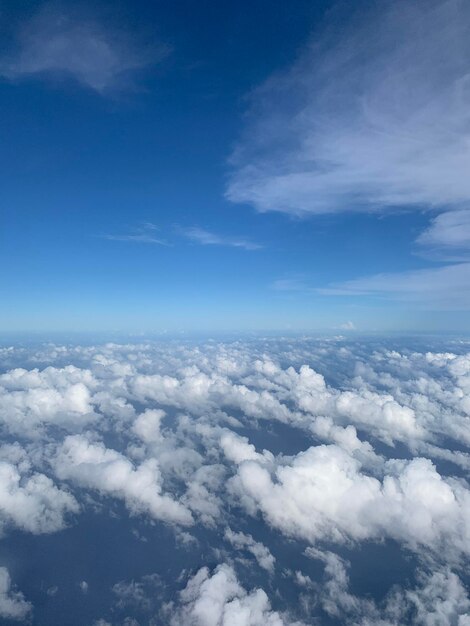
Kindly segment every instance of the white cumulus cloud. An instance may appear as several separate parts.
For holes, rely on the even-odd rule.
[[[207,567],[201,568],[189,581],[186,587],[180,594],[180,605],[172,617],[171,624],[176,626],[303,626],[298,622],[292,622],[271,609],[270,601],[264,590],[258,588],[248,592],[240,585],[235,572],[230,566],[223,564],[217,567],[212,574]]]
[[[0,616],[5,619],[23,621],[31,615],[32,607],[31,603],[27,601],[22,593],[13,589],[9,572],[5,567],[0,567]]]

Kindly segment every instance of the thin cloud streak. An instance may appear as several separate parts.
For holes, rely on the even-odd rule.
[[[104,235],[101,237],[108,240],[117,241],[128,242],[147,243],[156,244],[166,246],[171,245],[166,242],[146,234],[130,234],[126,235]]]
[[[331,296],[374,296],[407,302],[425,305],[437,310],[470,310],[470,263],[459,263],[440,267],[430,268],[392,273],[383,273],[334,284],[326,288],[316,289],[317,294]]]
[[[133,231],[133,232],[121,234],[110,234],[100,235],[101,238],[113,241],[154,244],[165,246],[170,246],[171,244],[155,236],[155,232],[159,230],[158,227],[151,223],[147,222],[141,226]]]
[[[309,286],[303,277],[291,277],[289,278],[283,278],[275,280],[271,285],[272,289],[277,291],[296,292],[312,292],[316,290]]]
[[[470,262],[461,262],[442,266],[399,272],[379,273],[339,282],[332,283],[324,287],[318,287],[302,277],[282,278],[274,281],[270,287],[276,291],[327,297],[372,297],[422,306],[434,310],[470,310]]]
[[[224,246],[240,248],[247,250],[257,250],[263,247],[259,244],[251,241],[247,239],[222,235],[211,232],[199,227],[192,227],[180,229],[181,234],[185,237],[196,243],[203,245],[209,245]]]

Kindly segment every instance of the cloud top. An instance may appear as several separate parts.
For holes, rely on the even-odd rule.
[[[470,490],[466,478],[470,465],[468,420],[470,415],[470,355],[467,342],[427,340],[426,344],[395,339],[312,338],[291,336],[202,342],[191,340],[92,345],[39,345],[0,348],[0,430],[16,443],[0,444],[0,528],[7,543],[12,533],[37,535],[61,531],[65,526],[93,523],[93,516],[122,518],[132,547],[163,555],[141,578],[111,580],[113,608],[97,623],[127,623],[125,616],[191,626],[278,626],[331,618],[360,626],[431,623],[434,612],[462,626],[470,607],[464,570],[470,551]],[[362,555],[369,550],[406,558],[407,566],[399,580],[380,583],[383,595],[368,597],[353,594],[358,557],[369,572],[377,566]],[[13,587],[0,566],[0,615],[29,616],[30,605]],[[90,600],[102,591],[96,579],[78,571],[72,587]],[[49,598],[59,597],[62,583],[44,587]],[[13,573],[27,596],[32,595],[22,578]]]

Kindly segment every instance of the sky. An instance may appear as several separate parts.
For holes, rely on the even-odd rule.
[[[470,6],[463,0],[335,3],[330,1],[174,2],[48,2],[3,0],[0,4],[0,59],[1,283],[0,330],[7,332],[98,331],[152,332],[231,331],[470,331],[470,230]]]

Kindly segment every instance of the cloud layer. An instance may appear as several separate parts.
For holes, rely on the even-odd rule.
[[[178,341],[66,346],[47,344],[31,348],[1,347],[0,403],[3,443],[0,447],[0,523],[5,543],[13,533],[50,534],[102,514],[128,518],[134,526],[130,540],[147,545],[161,526],[174,534],[176,564],[183,550],[188,567],[172,573],[172,581],[145,571],[139,580],[113,580],[110,615],[96,616],[102,623],[131,624],[127,618],[202,626],[314,623],[326,617],[357,625],[450,624],[467,625],[469,600],[465,589],[470,540],[470,490],[467,479],[470,468],[470,355],[468,343],[456,341],[410,345],[389,340],[315,339],[293,337],[215,342]],[[407,576],[384,588],[381,597],[371,598],[352,591],[358,554],[370,546],[407,556]],[[4,605],[23,619],[30,614],[31,607],[4,576]],[[73,585],[79,594],[92,598],[95,586],[82,571]]]

